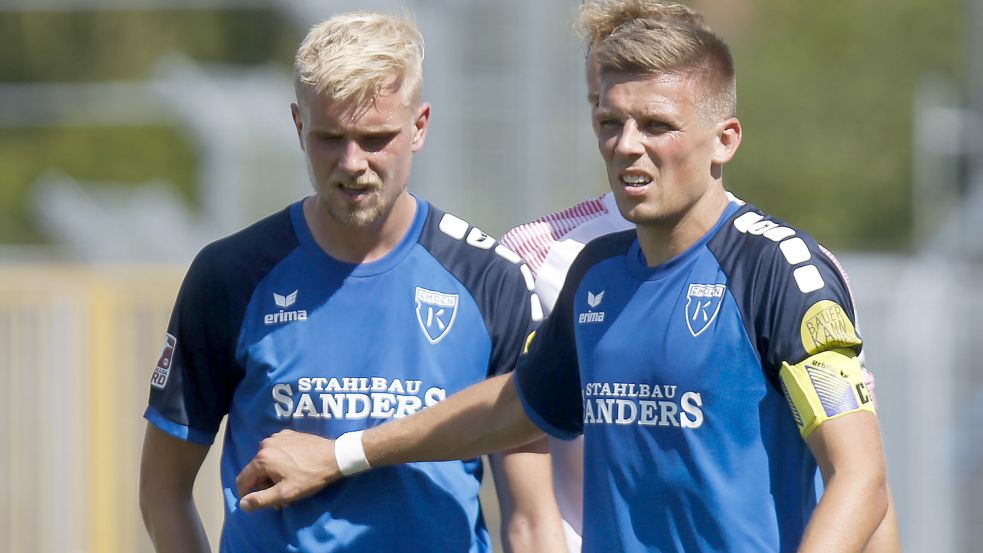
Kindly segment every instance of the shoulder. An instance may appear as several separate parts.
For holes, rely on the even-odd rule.
[[[859,352],[862,342],[856,327],[856,310],[846,275],[833,255],[809,235],[749,205],[745,205],[736,212],[707,244],[727,278],[727,286],[741,310],[744,323],[766,366],[776,371],[782,362],[797,362],[809,355],[834,348],[851,348]]]
[[[201,249],[192,262],[186,277],[186,284],[208,287],[239,288],[257,282],[297,247],[299,242],[292,226],[289,208],[285,208],[233,234],[210,243]]]
[[[819,291],[828,286],[846,285],[846,275],[833,255],[807,233],[763,212],[752,205],[746,204],[733,214],[716,235],[709,240],[707,246],[732,280],[736,278],[772,279],[787,280],[803,295]]]
[[[609,259],[625,256],[638,236],[634,229],[629,229],[604,235],[586,244],[571,265],[563,287],[575,288],[581,280],[592,268]]]
[[[490,271],[494,273],[519,273],[522,261],[521,257],[489,235],[460,217],[437,208],[431,204],[419,241],[421,245],[439,262],[454,273],[461,271]]]

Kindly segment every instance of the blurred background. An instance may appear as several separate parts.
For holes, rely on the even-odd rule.
[[[138,466],[148,385],[180,278],[200,247],[310,193],[289,113],[292,53],[310,25],[339,11],[357,8],[410,9],[426,37],[425,97],[435,106],[427,146],[416,158],[411,190],[493,233],[604,192],[607,184],[588,121],[582,47],[571,28],[577,0],[376,0],[0,0],[0,480],[0,552],[150,552],[137,505]],[[837,253],[853,278],[869,366],[875,372],[890,478],[908,552],[978,551],[983,533],[983,378],[974,346],[983,336],[983,294],[977,287],[983,262],[983,0],[886,0],[853,3],[789,2],[781,0],[692,1],[733,47],[737,60],[743,146],[725,174],[730,191],[808,232]],[[198,481],[199,504],[214,542],[222,517],[215,447]]]

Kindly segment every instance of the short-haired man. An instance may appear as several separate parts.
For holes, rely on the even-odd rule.
[[[618,212],[612,191],[598,197],[583,201],[563,210],[543,216],[512,229],[503,236],[501,242],[520,255],[534,276],[536,292],[547,314],[551,311],[573,261],[587,243],[599,237],[634,227]],[[594,46],[624,24],[640,19],[669,24],[695,26],[705,31],[712,32],[702,15],[685,5],[657,0],[606,0],[584,3],[579,10],[577,26],[587,45],[585,68],[588,102],[591,108],[591,121],[598,105],[600,86],[600,68],[592,52]],[[581,551],[583,510],[583,436],[571,440],[549,439],[552,463],[553,485],[564,526],[566,544],[571,553]],[[867,551],[895,551],[898,547],[898,534],[892,504],[887,516],[875,535]],[[874,378],[864,366],[863,371],[866,386],[874,397]]]
[[[535,290],[547,314],[551,311],[572,263],[586,243],[604,235],[633,228],[633,224],[620,215],[612,191],[601,196],[580,202],[566,209],[546,215],[511,229],[502,238],[501,243],[519,254],[534,276]],[[577,26],[587,45],[585,69],[588,102],[592,115],[597,106],[600,87],[599,67],[592,53],[592,47],[625,23],[641,19],[705,26],[702,16],[687,6],[654,0],[610,0],[583,4],[579,12]],[[583,440],[581,435],[573,440],[549,439],[554,491],[563,522],[566,545],[571,553],[581,551],[583,520]]]
[[[312,28],[298,50],[295,67],[296,103],[290,107],[315,194],[201,251],[187,273],[172,316],[163,353],[153,375],[141,473],[141,504],[148,529],[158,551],[204,551],[209,548],[191,496],[194,479],[224,415],[229,415],[221,464],[226,513],[221,551],[485,552],[490,548],[477,497],[482,468],[480,459],[405,465],[367,473],[305,498],[295,497],[282,510],[248,513],[240,507],[236,476],[254,456],[289,464],[300,459],[293,448],[273,445],[313,437],[335,437],[415,413],[487,377],[512,371],[531,325],[542,316],[518,257],[466,222],[408,194],[412,155],[424,145],[431,108],[421,100],[423,44],[415,25],[405,18],[366,12],[341,14]],[[555,551],[562,542],[562,529],[550,487],[548,455],[515,451],[494,462],[502,494],[504,534],[513,551]],[[271,483],[258,480],[242,490],[262,489]],[[301,462],[293,470],[313,469]]]
[[[727,195],[721,173],[740,145],[742,129],[736,117],[735,69],[726,43],[699,26],[636,20],[620,26],[593,48],[602,73],[595,120],[598,142],[619,211],[637,230],[611,234],[588,243],[571,267],[551,315],[538,330],[514,374],[490,379],[414,416],[330,444],[309,444],[314,476],[259,462],[250,463],[239,477],[243,484],[269,478],[277,484],[242,498],[246,509],[274,506],[358,470],[416,460],[460,458],[525,442],[546,432],[562,438],[584,434],[585,470],[584,551],[862,551],[883,519],[889,503],[879,428],[858,358],[862,345],[847,284],[834,258],[810,237]]]

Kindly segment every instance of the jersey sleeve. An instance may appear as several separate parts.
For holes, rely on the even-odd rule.
[[[777,374],[783,364],[793,365],[819,353],[840,349],[851,351],[859,357],[862,347],[862,340],[858,331],[855,308],[845,276],[831,254],[807,237],[802,237],[798,243],[801,256],[809,255],[811,263],[792,268],[787,266],[785,254],[775,261],[770,285],[760,290],[761,300],[768,307],[760,314],[759,327],[762,359],[770,374]]]
[[[206,247],[193,261],[182,284],[170,319],[161,354],[152,374],[149,405],[144,416],[158,428],[178,438],[206,445],[212,443],[223,416],[227,413],[233,392],[240,376],[234,358],[234,350],[238,332],[232,325],[229,292]]]
[[[794,365],[817,353],[835,349],[848,349],[859,355],[862,348],[862,340],[857,329],[856,312],[845,274],[833,256],[810,237],[760,213],[746,205],[708,245],[728,279],[728,286],[739,306],[745,327],[758,353],[765,371],[772,383],[778,386],[778,373],[784,363]]]
[[[551,313],[531,338],[525,351],[519,361],[516,373],[516,384],[519,396],[527,415],[539,427],[551,435],[563,439],[572,439],[583,433],[583,399],[573,322],[573,301],[575,292],[593,257],[589,246],[574,261]]]
[[[488,271],[487,276],[491,281],[481,288],[490,296],[486,303],[489,307],[487,323],[492,336],[492,350],[489,362],[489,376],[500,375],[514,370],[519,356],[530,333],[542,318],[542,309],[537,295],[533,293],[533,281],[525,264],[498,263],[503,267],[503,271]]]

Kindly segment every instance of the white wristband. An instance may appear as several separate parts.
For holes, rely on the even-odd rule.
[[[362,431],[343,433],[335,442],[335,452],[336,462],[342,475],[349,476],[365,471],[371,468],[370,464],[366,458],[361,439]]]

